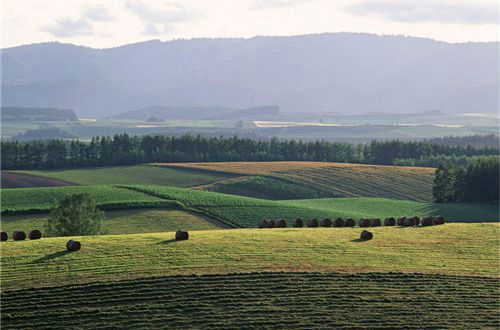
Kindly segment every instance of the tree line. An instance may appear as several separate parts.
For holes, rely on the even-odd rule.
[[[495,157],[481,157],[470,162],[465,166],[454,164],[447,164],[449,165],[440,164],[436,170],[433,189],[433,197],[436,202],[499,202],[499,177],[500,165],[499,156]]]
[[[323,141],[279,140],[275,138],[268,140],[259,140],[244,138],[207,137],[186,135],[180,137],[157,135],[131,136],[125,133],[112,136],[95,137],[88,141],[54,139],[41,141],[1,141],[1,155],[2,169],[48,169],[78,167],[127,165],[148,162],[203,162],[226,161],[316,161],[362,163],[392,165],[402,159],[419,159],[435,156],[465,157],[498,155],[499,151],[494,148],[484,147],[480,148],[437,145],[426,142],[376,141],[363,145],[353,145],[345,143]]]

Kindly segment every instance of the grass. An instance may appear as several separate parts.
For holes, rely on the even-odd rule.
[[[103,232],[107,234],[123,234],[146,233],[172,231],[180,229],[195,230],[207,230],[220,228],[204,217],[193,213],[180,210],[148,209],[136,209],[134,210],[128,210],[106,211],[102,227]],[[11,235],[14,230],[21,230],[27,233],[31,230],[38,229],[43,233],[48,218],[48,214],[36,214],[34,215],[25,215],[3,216],[0,222],[2,231],[5,231]]]
[[[226,329],[272,328],[385,329],[458,329],[499,328],[498,305],[499,286],[497,278],[478,278],[398,273],[388,274],[373,273],[350,275],[331,273],[269,273],[265,274],[248,274],[185,276],[154,278],[131,281],[112,282],[2,292],[2,328],[9,329],[42,328],[77,328],[82,329],[125,328],[155,329],[162,325],[177,329],[195,328]]]
[[[374,240],[362,242],[358,240],[361,228],[247,229],[192,231],[188,241],[174,241],[174,232],[128,235],[88,236],[75,238],[82,242],[82,249],[75,253],[65,253],[65,244],[68,238],[46,238],[36,241],[1,242],[2,290],[81,284],[86,283],[136,279],[145,277],[200,274],[220,274],[248,272],[338,272],[347,273],[370,272],[391,272],[441,274],[464,276],[483,276],[497,278],[499,270],[498,260],[499,224],[447,224],[442,226],[418,228],[379,227],[370,229],[374,234]]]
[[[18,172],[60,179],[66,181],[84,185],[122,184],[159,185],[164,185],[180,187],[187,187],[201,185],[232,177],[230,174],[218,173],[209,173],[186,169],[181,169],[143,165],[128,166],[104,167],[54,170],[32,171],[18,171]]]
[[[408,216],[417,216],[421,217],[431,215],[442,215],[455,222],[481,222],[490,221],[497,222],[500,217],[498,204],[448,203],[424,203],[412,201],[406,201],[382,198],[329,198],[325,199],[282,201],[288,205],[308,207],[320,210],[349,214],[352,218],[378,218]]]
[[[208,173],[230,173],[235,175],[246,176],[217,182],[199,188],[214,191],[261,198],[280,199],[290,199],[328,197],[380,197],[419,201],[431,201],[434,168],[391,166],[321,162],[223,162],[221,163],[193,163],[171,164],[158,164],[156,165],[172,168],[186,168],[202,170]]]
[[[29,188],[21,188],[5,189],[1,190],[1,208],[2,214],[10,212],[37,212],[49,210],[55,200],[59,199],[65,196],[77,193],[88,193],[96,200],[97,204],[102,206],[114,204],[128,204],[163,202],[160,198],[143,194],[139,192],[111,186],[69,186],[67,187]]]

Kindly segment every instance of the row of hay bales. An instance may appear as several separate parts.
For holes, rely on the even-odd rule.
[[[12,235],[12,239],[15,241],[21,241],[25,240],[27,236],[25,232],[23,231],[15,230]],[[29,239],[32,240],[36,240],[42,238],[42,234],[40,230],[31,230],[28,235]],[[1,240],[2,241],[7,241],[9,236],[7,232],[2,231],[0,232]]]
[[[385,218],[383,222],[380,218],[370,219],[361,218],[358,223],[359,227],[375,227],[384,225],[385,226],[395,226],[395,225],[408,227],[421,225],[422,226],[428,226],[444,224],[446,220],[441,216],[434,217],[432,216],[425,217],[421,219],[415,216],[416,217],[401,217],[396,220],[394,217]],[[308,227],[312,228],[317,227],[355,227],[356,222],[353,218],[344,219],[340,217],[334,220],[327,218],[319,220],[315,218],[310,219],[306,221],[300,218],[293,220],[290,227],[297,228]],[[271,220],[263,219],[258,222],[258,228],[284,228],[288,227],[288,222],[284,219]]]

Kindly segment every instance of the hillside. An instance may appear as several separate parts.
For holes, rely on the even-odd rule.
[[[44,108],[16,107],[2,106],[0,109],[1,119],[3,122],[16,121],[22,122],[31,121],[47,121],[51,122],[64,121],[77,121],[78,119],[75,113],[72,109]]]
[[[81,117],[102,117],[155,105],[192,107],[215,106],[242,109],[264,104],[278,105],[284,112],[334,112],[338,113],[395,112],[418,112],[438,109],[446,112],[461,113],[496,112],[498,103],[498,43],[448,43],[419,38],[396,36],[381,36],[357,33],[332,33],[297,36],[214,39],[175,40],[166,42],[153,41],[106,49],[95,49],[59,43],[45,43],[2,49],[2,101],[3,105],[19,106],[30,105],[74,108]]]

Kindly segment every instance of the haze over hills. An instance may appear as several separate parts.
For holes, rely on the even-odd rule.
[[[454,113],[498,112],[499,82],[498,43],[448,43],[419,38],[347,33],[336,33],[283,37],[256,37],[248,39],[196,39],[165,42],[153,41],[106,49],[94,49],[59,43],[44,43],[2,49],[2,105],[71,108],[81,117],[103,117],[157,105],[165,107],[214,107],[240,109],[269,104],[279,106],[282,112],[333,112],[342,114],[375,112],[404,113],[437,110]],[[200,113],[200,118],[208,117]]]

